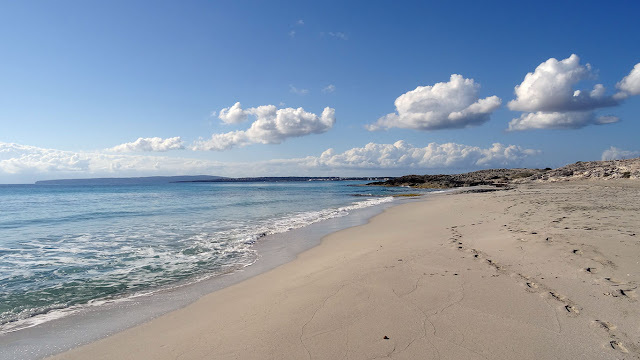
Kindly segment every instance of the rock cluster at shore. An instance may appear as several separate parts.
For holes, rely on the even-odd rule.
[[[482,185],[505,186],[515,179],[523,178],[527,178],[537,174],[543,173],[547,170],[533,169],[491,169],[487,170],[482,170],[463,174],[443,175],[408,175],[396,178],[390,179],[384,182],[375,182],[367,185],[394,186],[406,186],[420,188],[449,188],[475,186]]]
[[[536,174],[528,178],[514,181],[515,182],[528,182],[532,181],[541,182],[548,182],[565,181],[585,179],[622,179],[626,178],[631,179],[640,179],[640,158],[633,159],[600,161],[582,162],[578,162],[559,168]]]
[[[461,174],[445,175],[408,175],[390,179],[383,182],[374,182],[367,185],[392,186],[405,186],[419,188],[449,188],[487,185],[503,187],[513,183],[548,182],[567,181],[585,179],[599,179],[603,180],[614,179],[640,179],[640,158],[602,161],[579,162],[555,169],[528,169],[524,168],[512,169],[495,169],[483,170]]]

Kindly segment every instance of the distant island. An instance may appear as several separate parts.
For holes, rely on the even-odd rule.
[[[197,175],[193,176],[161,176],[139,177],[107,178],[70,179],[47,180],[37,181],[34,183],[37,185],[148,185],[172,183],[178,182],[191,181],[211,180],[218,179],[224,179],[223,177],[206,175]]]

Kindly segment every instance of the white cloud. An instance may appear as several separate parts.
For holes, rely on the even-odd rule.
[[[640,95],[640,62],[634,66],[634,67],[629,74],[622,79],[616,86],[622,92],[616,95],[622,98],[625,98],[630,95]]]
[[[336,89],[335,85],[331,84],[329,84],[329,85],[323,88],[322,91],[322,92],[327,93],[333,93]]]
[[[304,25],[304,21],[301,19],[299,19],[296,23],[296,25],[300,25],[298,26]]]
[[[241,107],[240,102],[236,102],[232,107],[224,108],[220,111],[219,116],[218,116],[221,121],[226,124],[235,124],[244,122],[248,120],[248,114]]]
[[[154,137],[150,138],[138,138],[136,141],[122,144],[106,150],[112,152],[163,152],[173,150],[184,149],[183,143],[180,137],[175,137],[163,139],[159,137]]]
[[[341,32],[328,32],[329,35],[336,38],[347,41],[348,39],[347,35]]]
[[[395,101],[396,112],[387,115],[377,120],[374,124],[368,125],[367,129],[371,131],[396,127],[401,128],[423,130],[435,130],[453,128],[461,128],[480,125],[489,120],[490,114],[500,106],[501,100],[496,95],[479,100],[478,95],[479,84],[475,83],[473,79],[465,79],[462,75],[452,74],[449,82],[443,82],[430,86],[421,86],[398,97]]]
[[[292,85],[289,85],[290,89],[290,92],[300,95],[305,95],[309,93],[309,90],[307,89],[299,89]]]
[[[509,131],[536,129],[575,129],[594,124],[598,125],[618,122],[619,118],[612,116],[596,116],[593,110],[619,105],[621,98],[618,94],[611,96],[605,94],[605,87],[601,84],[597,84],[590,90],[575,90],[574,86],[580,82],[594,77],[590,64],[580,65],[580,58],[574,54],[569,57],[559,61],[553,57],[539,65],[533,73],[528,73],[522,83],[515,87],[516,98],[508,103],[509,110],[528,112],[514,119],[509,124]]]
[[[539,112],[522,114],[520,118],[512,119],[509,123],[508,131],[514,131],[534,129],[575,129],[584,127],[588,125],[600,125],[618,122],[620,118],[613,116],[596,116],[592,111],[586,112]]]
[[[500,166],[511,166],[519,164],[527,157],[538,154],[539,150],[526,149],[513,145],[506,146],[496,142],[490,148],[483,148],[453,143],[438,144],[432,143],[425,147],[415,147],[403,141],[398,141],[393,144],[382,144],[370,143],[360,148],[354,148],[338,154],[332,149],[325,150],[320,157],[308,157],[308,164],[315,166],[325,166],[336,169],[345,168],[387,169],[394,168],[408,169],[423,168],[444,168],[448,167],[463,168],[470,168]]]
[[[632,151],[624,150],[611,146],[609,149],[605,150],[602,154],[601,160],[614,160],[634,158],[640,156],[640,151]]]
[[[605,95],[605,90],[602,84],[596,84],[591,91],[573,90],[574,85],[593,76],[590,64],[580,65],[580,58],[573,53],[569,58],[559,61],[553,57],[539,65],[533,73],[528,73],[522,83],[515,87],[516,99],[509,102],[508,107],[512,110],[518,111],[535,112],[539,111],[547,112],[585,111],[619,104],[613,97]]]
[[[288,138],[323,133],[332,128],[335,122],[335,110],[329,107],[325,108],[320,116],[306,111],[302,108],[290,108],[278,109],[272,104],[244,110],[238,109],[247,115],[252,115],[256,117],[249,129],[219,134],[213,134],[210,139],[197,141],[193,144],[192,150],[209,150],[222,151],[238,146],[244,146],[255,143],[270,144],[278,144]]]
[[[403,141],[398,141],[393,144],[378,144],[372,143],[340,153],[330,149],[317,156],[246,163],[227,163],[185,158],[150,155],[132,155],[76,152],[41,148],[16,144],[0,142],[0,183],[32,182],[38,180],[68,178],[108,177],[206,174],[224,176],[265,176],[308,175],[312,176],[331,175],[357,175],[368,176],[391,172],[399,175],[411,171],[417,171],[435,168],[440,169],[449,168],[466,169],[511,166],[518,166],[527,158],[539,154],[537,150],[526,149],[513,145],[494,144],[487,148],[451,143],[442,144],[432,143],[425,147],[415,147]]]
[[[294,30],[290,30],[288,33],[289,37],[294,38],[296,34],[296,31]]]

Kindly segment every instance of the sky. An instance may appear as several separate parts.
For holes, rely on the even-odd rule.
[[[573,162],[640,156],[640,27],[637,23],[640,1],[485,1],[93,1],[61,1],[0,1],[0,183],[29,183],[44,179],[168,175],[271,176],[397,176],[407,174],[451,173],[498,167],[559,167]]]

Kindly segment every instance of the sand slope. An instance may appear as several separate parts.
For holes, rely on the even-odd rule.
[[[507,191],[434,196],[426,200],[393,207],[364,226],[348,229],[328,236],[321,245],[300,255],[295,261],[205,297],[190,306],[92,344],[58,355],[57,359],[469,359],[632,359],[640,357],[640,312],[636,293],[640,278],[640,184],[633,180],[526,185]]]

